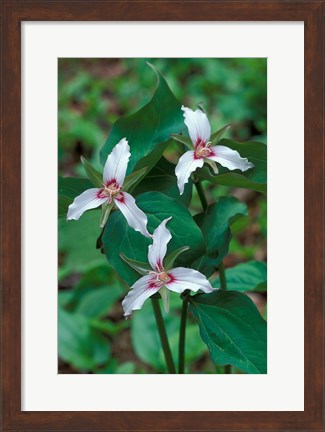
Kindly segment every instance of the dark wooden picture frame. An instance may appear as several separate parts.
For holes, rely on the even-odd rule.
[[[3,0],[1,10],[2,14],[1,111],[1,233],[2,339],[2,431],[46,431],[75,430],[100,431],[135,430],[152,431],[193,430],[208,431],[253,431],[324,431],[324,300],[323,296],[324,272],[324,51],[324,1],[267,1],[233,0],[225,1],[156,1],[152,0],[116,1],[103,0],[95,1],[71,0],[62,1],[40,0],[33,1]],[[98,21],[303,21],[305,30],[305,171],[305,372],[305,410],[295,412],[119,412],[31,412],[21,411],[21,277],[20,267],[21,245],[21,179],[19,174],[21,170],[21,21]]]

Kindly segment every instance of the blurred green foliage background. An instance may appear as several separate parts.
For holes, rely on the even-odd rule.
[[[239,141],[253,140],[266,143],[267,109],[267,59],[176,59],[58,59],[58,174],[63,177],[86,177],[79,159],[82,154],[100,170],[99,152],[115,121],[122,116],[131,114],[149,101],[154,91],[156,83],[154,74],[146,63],[148,61],[158,68],[181,103],[194,109],[198,103],[203,106],[211,122],[212,132],[227,124],[233,124],[226,136]],[[128,321],[124,321],[121,301],[128,289],[109,266],[105,257],[96,248],[96,240],[100,233],[97,212],[86,212],[78,222],[67,223],[64,218],[59,220],[59,373],[152,373],[165,371],[162,351],[160,351],[150,303]],[[210,202],[220,196],[231,194],[248,205],[249,213],[247,217],[242,217],[232,227],[233,236],[229,253],[224,262],[226,268],[248,260],[266,261],[266,197],[250,190],[236,189],[204,183]],[[186,343],[186,358],[190,373],[219,373],[210,361],[207,349],[198,335],[198,327],[193,320],[188,329]],[[178,320],[172,318],[179,314],[179,299],[172,295],[173,302],[170,316],[165,316],[172,347],[177,351]],[[255,293],[249,295],[265,315],[265,296]],[[194,190],[190,209],[193,214],[201,211],[200,203]],[[171,145],[165,157],[176,162],[174,149]]]

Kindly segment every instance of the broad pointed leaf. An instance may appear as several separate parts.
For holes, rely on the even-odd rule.
[[[155,192],[149,192],[141,195],[137,196],[136,201],[139,208],[143,210],[148,217],[148,229],[150,233],[165,219],[171,216],[173,217],[168,223],[168,228],[172,235],[172,239],[168,245],[168,254],[183,246],[191,247],[176,259],[176,264],[183,266],[190,266],[192,262],[205,253],[205,249],[203,237],[201,231],[195,223],[188,209],[180,202],[161,193]],[[130,285],[134,283],[140,276],[121,259],[120,252],[129,258],[144,262],[148,262],[148,247],[152,240],[145,237],[128,226],[126,221],[121,212],[115,211],[110,217],[105,227],[102,239],[105,253],[109,262],[123,279]]]
[[[250,261],[250,262],[238,264],[237,266],[228,269],[227,268],[225,272],[227,283],[227,290],[243,291],[266,291],[267,285],[267,266],[265,262],[255,261]],[[219,275],[213,283],[211,284],[215,287],[220,287],[220,280]]]
[[[219,290],[209,294],[201,294],[190,297],[190,309],[199,322],[200,331],[202,339],[208,346],[212,360],[218,365],[223,365],[230,364],[250,374],[263,374],[267,373],[267,334],[266,323],[259,313],[253,302],[245,295],[241,293],[233,291],[223,291]]]
[[[145,177],[138,185],[134,190],[133,195],[136,196],[145,192],[153,191],[161,192],[170,197],[180,200],[184,205],[188,206],[190,203],[192,195],[192,181],[190,178],[188,183],[185,186],[183,195],[179,195],[179,190],[177,184],[177,179],[175,173],[175,165],[162,157],[154,168]]]
[[[199,258],[194,264],[195,268],[202,272],[208,277],[216,270],[222,260],[228,252],[231,235],[230,225],[238,219],[238,217],[245,216],[247,215],[247,205],[239,202],[235,197],[227,196],[229,197],[221,197],[218,202],[208,206],[206,212],[195,216],[195,220],[200,227],[206,243],[206,254]]]
[[[125,136],[129,143],[131,151],[131,157],[128,166],[128,173],[146,166],[153,167],[162,154],[172,133],[180,133],[184,128],[184,124],[181,109],[181,105],[175,97],[161,74],[154,68],[157,78],[157,87],[152,99],[145,106],[135,113],[131,115],[118,120],[114,125],[101,151],[101,161],[103,165],[106,160],[107,156],[112,150],[115,145]]]

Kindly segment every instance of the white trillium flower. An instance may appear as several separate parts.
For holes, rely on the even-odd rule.
[[[155,230],[152,237],[154,242],[148,248],[148,258],[152,271],[148,271],[148,275],[141,277],[132,287],[122,303],[125,317],[131,315],[132,311],[141,309],[146,299],[159,291],[162,298],[166,313],[169,311],[169,302],[170,290],[180,294],[186,289],[196,292],[200,290],[210,294],[214,289],[204,275],[197,271],[189,268],[178,267],[170,270],[165,270],[163,262],[167,251],[167,245],[172,237],[169,230],[166,228],[166,224],[171,218],[163,220]]]
[[[182,106],[184,113],[185,123],[187,127],[194,149],[181,156],[175,170],[180,194],[184,193],[184,185],[187,183],[190,176],[197,168],[201,168],[205,162],[210,164],[217,175],[218,169],[215,162],[219,163],[230,170],[240,169],[241,171],[245,171],[255,166],[245,158],[241,157],[238,152],[222,145],[211,146],[210,137],[211,139],[211,129],[209,121],[205,113],[198,109],[194,111],[189,108]]]
[[[124,137],[113,149],[108,156],[104,167],[103,178],[103,184],[102,188],[92,188],[85,191],[74,199],[73,203],[68,207],[67,220],[78,220],[83,213],[87,210],[99,207],[101,205],[106,204],[110,205],[114,204],[122,213],[126,219],[129,226],[147,237],[152,237],[147,230],[147,217],[143,211],[138,208],[133,197],[129,193],[122,191],[122,189],[126,174],[128,162],[130,157],[130,148],[127,141]]]

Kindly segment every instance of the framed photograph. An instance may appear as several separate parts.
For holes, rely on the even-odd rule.
[[[114,1],[16,2],[2,1],[2,111],[1,170],[2,402],[2,427],[3,431],[68,430],[201,430],[324,431],[324,243],[324,128],[323,1],[279,2],[234,2]]]
[[[68,59],[59,59],[59,223],[58,227],[59,261],[59,293],[58,344],[60,373],[132,374],[197,373],[217,374],[232,373],[267,374],[266,279],[266,183],[267,179],[266,104],[267,59],[263,58]],[[145,93],[144,105],[134,110],[141,92]],[[148,102],[147,88],[152,82],[156,87]],[[106,125],[107,113],[112,114],[112,125]],[[174,95],[173,88],[181,90],[180,99]],[[235,82],[239,90],[231,91],[229,87]],[[88,178],[78,176],[78,171],[87,173]],[[92,90],[97,94],[92,107]],[[169,87],[168,76],[176,83]],[[135,111],[130,115],[121,114],[124,105],[125,113]],[[85,111],[76,114],[76,106]],[[248,109],[253,120],[247,121]],[[103,130],[97,126],[102,118]],[[111,131],[106,142],[107,129]],[[238,100],[244,101],[241,109]]]

